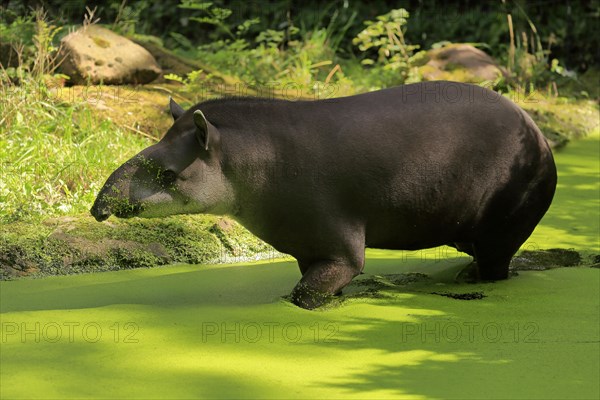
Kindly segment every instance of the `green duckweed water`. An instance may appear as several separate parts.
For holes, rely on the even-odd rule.
[[[550,209],[528,242],[533,247],[554,247],[571,248],[598,252],[600,247],[600,138],[597,130],[594,135],[584,140],[575,141],[555,154],[559,176],[556,195]]]
[[[293,261],[281,261],[199,267],[188,265],[39,279],[0,282],[1,309],[0,398],[406,398],[411,399],[440,398],[599,398],[600,350],[600,269],[585,266],[538,271],[523,271],[508,281],[483,284],[453,284],[449,278],[470,260],[445,248],[419,252],[368,251],[366,274],[359,277],[339,306],[313,312],[298,309],[281,298],[291,290],[300,275]],[[599,253],[600,143],[598,135],[572,143],[555,156],[559,169],[559,188],[552,208],[528,242],[526,248],[570,247],[589,255]],[[393,274],[414,273],[429,274],[432,279],[409,279],[390,286]],[[458,300],[439,293],[483,293],[480,300]]]

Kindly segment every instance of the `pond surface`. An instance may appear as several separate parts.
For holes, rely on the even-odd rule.
[[[366,273],[358,278],[338,305],[316,312],[300,310],[284,300],[300,275],[294,263],[282,259],[257,263],[210,266],[185,265],[74,276],[0,282],[1,364],[1,398],[396,398],[599,398],[600,350],[600,269],[585,267],[560,268],[544,271],[523,271],[507,281],[483,284],[454,284],[451,277],[470,260],[446,247],[419,252],[368,251]],[[571,143],[555,156],[559,167],[559,188],[552,208],[525,246],[529,249],[558,247],[573,248],[586,255],[599,253],[600,141],[597,136]]]

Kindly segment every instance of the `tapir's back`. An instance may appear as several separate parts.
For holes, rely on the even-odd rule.
[[[461,186],[462,190],[483,191],[503,174],[508,174],[516,158],[528,157],[532,162],[550,152],[539,130],[517,106],[497,93],[476,86],[453,82],[427,82],[342,98],[300,102],[257,99],[238,99],[204,103],[199,106],[208,117],[223,133],[224,146],[230,145],[229,156],[242,163],[250,161],[279,163],[309,177],[320,176],[324,185],[330,185],[335,180],[336,190],[347,191],[359,185],[364,191],[385,190],[387,195],[371,201],[393,200],[394,195],[410,192],[418,196],[419,189],[435,187],[442,189],[443,185]]]
[[[473,85],[454,82],[437,81],[408,85],[347,97],[313,101],[293,101],[247,98],[225,99],[202,103],[198,106],[218,129],[242,134],[242,140],[256,141],[279,150],[287,156],[309,157],[317,153],[321,162],[333,157],[338,164],[341,157],[358,161],[362,158],[394,156],[394,149],[402,150],[404,156],[414,153],[445,152],[491,149],[498,149],[521,140],[519,135],[524,113],[512,102],[495,92]],[[536,127],[527,134],[547,150]]]

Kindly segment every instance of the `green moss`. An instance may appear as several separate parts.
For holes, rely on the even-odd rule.
[[[188,235],[175,236],[168,239],[168,249],[173,258],[179,262],[183,262],[197,264],[203,264],[217,260],[221,254],[221,244],[218,239],[208,233],[205,232],[201,234],[197,234],[192,237]]]
[[[234,258],[243,259],[260,256],[267,251],[273,254],[272,248],[254,236],[234,221],[203,215],[180,216],[157,219],[138,219],[121,220],[114,218],[100,224],[87,215],[83,216],[47,219],[41,226],[21,223],[3,225],[0,243],[0,279],[10,279],[26,276],[38,276],[57,275],[159,266],[172,263],[184,263],[203,264],[221,262]],[[228,228],[224,230],[218,228],[226,220]]]
[[[445,70],[441,71],[442,77],[440,79],[452,81],[463,82],[480,82],[481,78],[474,76],[471,71],[463,66],[458,64],[448,63]]]
[[[91,38],[94,43],[98,46],[102,48],[106,48],[110,47],[110,42],[100,37],[96,36],[92,36]]]
[[[150,252],[138,248],[130,249],[122,247],[119,247],[110,249],[110,255],[113,260],[114,258],[115,265],[119,265],[120,269],[145,268],[149,268],[157,265],[161,265],[162,263],[160,259]]]
[[[241,257],[248,254],[254,254],[264,252],[273,251],[273,248],[261,240],[254,236],[249,236],[247,230],[239,224],[227,218],[219,218],[208,230],[218,238],[229,253],[235,257]]]

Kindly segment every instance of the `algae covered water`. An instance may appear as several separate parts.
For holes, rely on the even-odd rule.
[[[600,366],[600,269],[586,266],[522,272],[507,281],[482,284],[451,284],[453,275],[470,259],[445,247],[418,252],[369,251],[364,275],[359,277],[336,304],[315,313],[297,308],[284,299],[300,276],[294,261],[269,260],[258,263],[195,267],[190,265],[27,280],[0,282],[1,307],[0,398],[379,398],[598,398]],[[597,135],[570,144],[556,155],[560,181],[553,205],[523,249],[573,248],[591,263],[600,250],[600,139]]]

